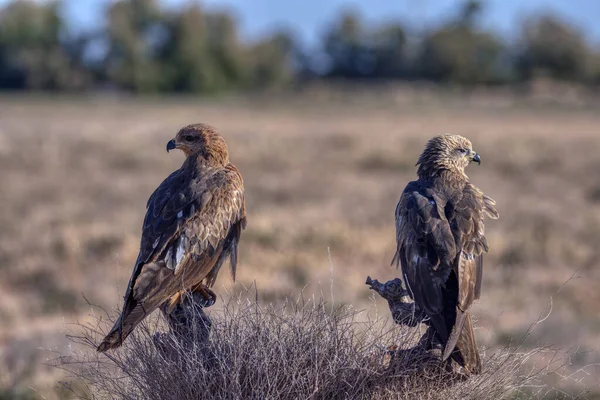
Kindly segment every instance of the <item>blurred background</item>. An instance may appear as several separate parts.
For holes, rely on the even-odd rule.
[[[119,306],[137,254],[146,200],[159,183],[183,162],[183,155],[164,152],[166,142],[184,125],[201,121],[219,127],[228,143],[232,161],[242,171],[245,180],[249,223],[242,239],[236,284],[224,271],[215,288],[224,298],[256,283],[261,302],[278,302],[288,297],[320,295],[361,309],[387,311],[385,301],[374,299],[364,283],[367,275],[384,281],[398,275],[389,265],[395,249],[394,209],[403,187],[415,177],[414,163],[428,138],[447,131],[470,137],[483,162],[467,171],[475,184],[497,201],[501,219],[486,224],[489,243],[482,299],[475,306],[479,339],[484,349],[520,341],[532,323],[548,315],[525,340],[525,346],[549,345],[570,355],[570,365],[553,376],[564,393],[577,393],[585,386],[598,394],[600,329],[600,114],[600,3],[594,0],[470,1],[451,0],[277,1],[74,0],[54,1],[0,0],[0,399],[65,398],[67,394],[54,388],[62,372],[46,365],[52,350],[69,351],[63,324],[90,319],[89,301],[113,311]]]

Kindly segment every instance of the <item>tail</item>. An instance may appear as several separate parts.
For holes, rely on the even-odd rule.
[[[169,279],[173,275],[162,260],[161,262],[142,264],[136,263],[136,267],[130,281],[125,297],[125,301],[121,315],[97,349],[98,352],[104,352],[108,350],[120,347],[125,339],[142,320],[160,306],[160,304],[169,297],[163,293],[163,286],[169,283]]]
[[[477,346],[471,316],[468,310],[464,312],[457,307],[457,315],[456,322],[453,328],[445,348],[443,358],[445,360],[451,357],[470,374],[479,374],[482,369],[481,360]]]
[[[104,352],[108,350],[117,348],[121,346],[127,334],[122,334],[124,333],[121,329],[121,324],[124,318],[123,319],[123,312],[110,331],[106,336],[101,343],[97,348],[97,352]]]
[[[117,348],[121,346],[123,342],[140,322],[148,315],[158,307],[158,305],[139,304],[135,303],[130,307],[125,306],[123,311],[118,319],[110,331],[97,348],[97,352],[104,352],[108,350]]]

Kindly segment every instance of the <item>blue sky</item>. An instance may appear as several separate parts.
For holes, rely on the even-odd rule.
[[[420,29],[437,24],[450,16],[463,1],[460,0],[295,0],[205,0],[200,3],[210,8],[221,8],[230,9],[238,19],[245,37],[251,39],[281,27],[289,28],[309,44],[315,42],[328,22],[332,21],[341,8],[351,8],[357,10],[370,22],[398,19],[408,24],[415,29]],[[487,27],[509,38],[518,31],[519,22],[524,18],[537,12],[550,12],[561,16],[575,25],[593,42],[600,43],[600,0],[487,0],[483,23]],[[100,24],[104,7],[112,0],[64,0],[67,15],[75,27],[83,28]],[[192,0],[164,0],[160,2],[166,7],[176,7]],[[10,0],[0,0],[1,6]]]

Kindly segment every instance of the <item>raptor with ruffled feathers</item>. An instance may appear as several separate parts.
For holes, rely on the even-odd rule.
[[[146,217],[143,224],[140,251],[126,291],[122,313],[114,326],[98,347],[100,352],[120,346],[125,339],[144,318],[163,304],[167,310],[171,309],[181,301],[187,291],[199,292],[210,302],[216,300],[216,295],[210,290],[224,261],[229,257],[232,275],[235,281],[238,242],[246,223],[243,179],[237,168],[229,162],[227,145],[215,128],[204,124],[195,124],[182,128],[167,145],[167,150],[180,149],[187,156],[182,166],[165,179],[148,200]]]
[[[471,162],[480,163],[480,157],[472,148],[471,142],[462,136],[445,134],[431,139],[418,160],[418,180],[408,183],[402,194],[395,211],[397,248],[393,263],[400,264],[408,293],[429,318],[438,342],[444,346],[442,359],[453,358],[468,374],[481,372],[481,362],[475,339],[469,310],[474,300],[479,298],[481,290],[483,253],[488,252],[488,246],[484,233],[484,215],[496,219],[498,215],[494,201],[469,182],[465,169]]]

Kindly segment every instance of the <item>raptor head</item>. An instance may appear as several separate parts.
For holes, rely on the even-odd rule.
[[[419,177],[425,178],[435,175],[444,170],[446,170],[457,173],[461,175],[465,175],[464,170],[471,162],[481,163],[480,155],[473,150],[471,142],[467,139],[459,135],[443,134],[430,139],[427,144],[417,163]]]
[[[168,142],[166,148],[167,152],[174,149],[178,149],[184,152],[187,157],[192,156],[196,156],[201,157],[209,161],[224,165],[229,162],[227,146],[224,140],[215,128],[206,124],[199,123],[190,125],[180,129],[176,136]]]

